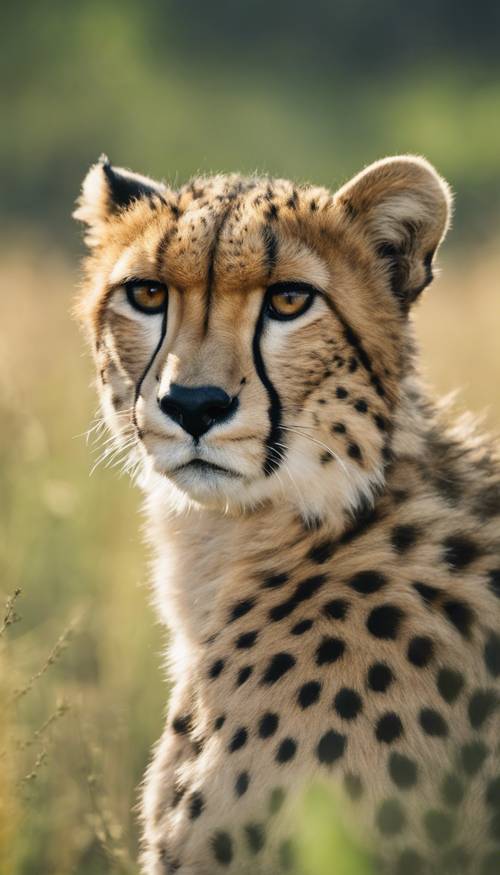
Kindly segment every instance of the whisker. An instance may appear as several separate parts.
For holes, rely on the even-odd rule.
[[[283,430],[289,431],[307,439],[321,447],[335,459],[343,469],[347,477],[351,479],[349,472],[344,462],[339,455],[323,442],[316,438],[299,430],[286,426],[282,426]]]

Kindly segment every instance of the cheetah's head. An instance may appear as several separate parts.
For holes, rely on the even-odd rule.
[[[90,252],[80,310],[93,341],[103,412],[118,441],[129,441],[149,483],[200,504],[233,509],[251,509],[263,501],[292,502],[307,516],[351,511],[383,482],[395,409],[410,356],[408,309],[431,279],[434,255],[448,224],[450,197],[446,184],[424,159],[400,156],[374,163],[333,195],[328,190],[277,180],[223,176],[195,180],[178,191],[100,160],[87,174],[76,217],[86,223]]]

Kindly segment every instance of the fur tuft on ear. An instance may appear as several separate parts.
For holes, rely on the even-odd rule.
[[[400,156],[379,161],[366,168],[338,191],[335,198],[350,224],[355,224],[370,242],[375,252],[385,262],[392,290],[405,311],[432,280],[432,266],[434,255],[448,228],[451,214],[452,198],[448,184],[440,177],[430,163],[420,157]]]
[[[165,186],[149,178],[124,169],[112,166],[107,156],[103,154],[96,164],[92,166],[86,175],[73,217],[87,226],[86,243],[92,247],[98,245],[104,227],[112,216],[130,206],[133,202],[146,197],[151,203],[156,198],[164,201]]]

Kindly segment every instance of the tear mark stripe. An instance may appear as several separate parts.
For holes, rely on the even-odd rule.
[[[270,476],[279,466],[284,457],[285,453],[283,446],[283,434],[281,426],[282,416],[282,405],[280,397],[268,375],[265,367],[260,347],[265,317],[265,300],[264,300],[257,320],[252,345],[253,358],[256,371],[260,380],[267,392],[269,401],[268,413],[270,425],[269,433],[266,439],[266,455],[263,467],[265,476]]]
[[[163,344],[166,335],[168,306],[168,298],[167,303],[163,316],[160,337],[160,338],[151,356],[145,369],[136,386],[132,416],[132,421],[139,435],[140,432],[137,421],[136,409],[138,400],[141,394],[142,386]]]

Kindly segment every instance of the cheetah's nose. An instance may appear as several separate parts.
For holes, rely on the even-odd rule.
[[[238,407],[238,397],[231,398],[221,387],[212,386],[188,387],[172,383],[167,394],[157,400],[163,412],[197,440],[211,428],[215,425],[223,422],[230,418]]]

